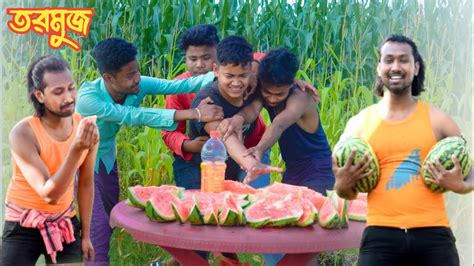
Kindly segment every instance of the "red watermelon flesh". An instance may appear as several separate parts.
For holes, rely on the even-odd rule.
[[[174,186],[170,185],[152,186],[144,187],[140,185],[136,185],[138,186],[129,187],[127,192],[128,198],[133,205],[138,208],[145,209],[146,201],[152,197],[156,193],[167,191],[171,191],[175,193],[179,197],[181,197],[184,191],[184,188]]]
[[[303,214],[300,218],[296,223],[297,226],[304,227],[311,225],[315,222],[315,217],[317,220],[318,215],[318,211],[314,206],[308,199],[304,198],[300,200],[300,204],[302,205],[303,210]]]
[[[200,214],[203,218],[203,223],[206,224],[214,224],[214,225],[218,224],[218,209],[216,201],[214,198],[215,193],[197,193],[199,194],[195,194],[195,195],[197,199],[197,206]]]
[[[179,203],[176,203],[172,202],[171,204],[175,217],[180,223],[184,223],[189,220],[192,220],[194,223],[197,215],[197,219],[200,220],[199,213],[197,206],[197,202],[196,198],[193,193],[189,193],[189,191],[186,191],[184,195],[183,199],[181,199]]]
[[[351,201],[348,210],[348,217],[350,220],[361,221],[366,221],[367,203],[361,200],[355,200]]]
[[[257,228],[268,225],[277,227],[290,225],[298,221],[303,214],[303,208],[299,200],[291,193],[285,195],[281,195],[272,193],[267,195],[267,197],[263,198],[252,204],[246,209],[245,214],[249,226]]]
[[[180,203],[180,198],[175,195],[172,191],[164,191],[162,192],[157,192],[147,201],[146,206],[146,212],[147,216],[153,220],[160,222],[166,222],[175,221],[175,215],[171,203],[176,205]]]
[[[327,197],[319,211],[319,223],[322,228],[326,228],[328,229],[340,227],[341,221],[341,220],[336,209],[333,205],[331,199],[328,198]]]
[[[297,196],[301,196],[302,192],[302,189],[307,188],[305,189],[309,189],[307,187],[291,185],[278,182],[275,182],[270,185],[261,189],[261,190],[265,190],[274,193],[281,194],[296,193]]]
[[[301,197],[309,199],[316,208],[320,209],[324,201],[325,197],[320,193],[308,188],[303,186],[299,186],[276,182],[264,188],[260,189],[268,192],[280,194],[285,194],[292,193],[297,197]]]
[[[224,183],[224,191],[228,191],[237,193],[242,194],[253,194],[257,193],[257,190],[254,188],[246,184],[240,182],[229,180],[225,180]]]
[[[327,191],[328,198],[330,199],[338,214],[341,219],[342,222],[346,221],[347,223],[347,200],[343,199],[344,198],[339,197],[335,191]]]
[[[305,198],[309,200],[318,210],[321,208],[323,203],[325,199],[325,197],[320,193],[310,189],[304,189],[303,192],[303,198]]]
[[[242,209],[238,204],[234,197],[229,193],[225,195],[225,196],[220,214],[219,215],[219,224],[227,226],[232,225],[239,225],[244,223],[243,211]]]

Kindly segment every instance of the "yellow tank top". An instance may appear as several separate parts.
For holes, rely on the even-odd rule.
[[[378,158],[381,171],[380,181],[373,191],[368,194],[367,225],[372,226],[381,226],[405,228],[436,226],[449,226],[448,218],[446,213],[443,194],[434,193],[425,187],[421,175],[421,166],[428,152],[437,141],[430,122],[430,106],[418,100],[414,113],[402,121],[392,122],[383,120],[378,113],[377,105],[373,105],[367,108],[362,138],[369,142]]]
[[[54,206],[45,202],[28,182],[13,158],[13,176],[7,191],[6,198],[7,202],[13,203],[23,208],[39,210],[48,213],[59,213],[67,210],[73,201],[74,195],[74,182],[75,178],[72,179],[67,190]],[[73,113],[73,130],[68,139],[62,142],[54,140],[46,131],[42,125],[39,117],[32,116],[25,118],[30,126],[38,142],[40,150],[40,157],[48,169],[50,176],[54,175],[61,165],[75,136],[81,117],[78,113]],[[80,165],[84,162],[87,152],[83,152],[78,165]],[[75,214],[75,210],[71,215],[71,217]]]

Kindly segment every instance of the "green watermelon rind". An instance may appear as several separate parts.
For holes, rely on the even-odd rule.
[[[466,141],[461,137],[455,136],[451,136],[453,137],[448,137],[441,140],[436,144],[432,148],[429,152],[424,161],[422,167],[421,175],[426,186],[432,191],[436,193],[443,193],[447,191],[444,187],[437,185],[426,180],[429,179],[433,179],[433,176],[427,171],[426,167],[428,163],[435,163],[435,159],[438,158],[442,166],[447,170],[451,170],[454,166],[452,159],[452,155],[456,155],[460,163],[463,177],[467,176],[472,166],[472,159],[469,152],[467,148]]]
[[[366,172],[371,170],[374,171],[371,175],[363,179],[358,181],[354,187],[355,192],[368,192],[372,190],[377,184],[379,180],[380,173],[380,169],[378,161],[374,151],[370,145],[364,140],[360,138],[356,137],[348,137],[335,145],[334,149],[333,154],[336,158],[337,165],[341,167],[345,165],[348,159],[353,148],[357,149],[354,159],[353,164],[358,163],[363,157],[364,153],[368,152],[370,163],[369,167],[366,170]]]
[[[366,221],[366,215],[362,214],[360,214],[348,213],[348,216],[349,220],[357,221],[362,222]]]
[[[296,225],[297,221],[300,219],[303,214],[303,211],[301,211],[294,215],[290,216],[288,216],[276,219],[270,219],[267,225],[267,226],[274,227],[282,227],[290,225]]]
[[[129,200],[131,204],[131,206],[142,209],[145,209],[147,203],[139,199],[139,197],[133,192],[134,187],[129,187],[127,190],[128,201]]]
[[[179,213],[178,208],[175,203],[171,202],[171,206],[175,217],[178,222],[182,224],[186,223],[189,217],[189,214],[188,217],[181,217],[183,216]]]
[[[190,215],[189,213],[188,221],[193,225],[202,225],[204,224],[204,220],[200,210],[199,209],[197,202],[198,202],[198,199],[196,195],[193,195],[193,200],[195,204],[194,204],[190,210]]]
[[[242,215],[242,214],[239,215],[238,211],[233,210],[229,208],[224,209],[219,215],[219,225],[226,226],[231,226],[240,224],[241,218],[238,217]],[[227,215],[226,213],[227,210]]]
[[[171,222],[176,221],[176,218],[174,214],[167,216],[160,213],[154,205],[152,201],[150,200],[148,200],[146,204],[146,211],[147,209],[149,214],[148,217],[155,221],[160,222]]]

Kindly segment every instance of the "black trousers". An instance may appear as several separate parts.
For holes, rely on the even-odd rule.
[[[460,264],[457,250],[455,244],[455,239],[450,228],[446,227],[432,227],[408,229],[393,228],[389,227],[368,226],[364,231],[359,252],[358,266],[380,266],[401,265],[406,266],[410,265],[423,266],[436,266],[440,265],[447,266],[457,266]]]
[[[23,227],[17,222],[5,221],[2,239],[1,258],[1,265],[7,266],[14,265],[35,265],[41,254],[45,255],[46,264],[52,264],[51,258],[48,254],[40,232],[37,228],[27,228]],[[76,216],[71,219],[74,229],[74,236],[76,240],[69,244],[63,243],[63,251],[57,253],[57,264],[82,262],[82,253],[80,233],[81,227],[80,222]]]

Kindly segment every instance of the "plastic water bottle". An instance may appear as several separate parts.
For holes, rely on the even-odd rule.
[[[223,189],[223,183],[225,178],[225,174],[227,154],[225,146],[223,142],[219,138],[219,131],[210,131],[210,137],[203,146],[201,152],[201,157],[202,161],[201,166],[201,192],[221,192]]]

